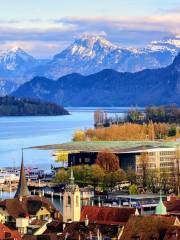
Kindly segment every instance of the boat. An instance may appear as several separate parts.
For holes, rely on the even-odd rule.
[[[44,177],[44,170],[41,170],[35,167],[32,168],[30,167],[26,168],[25,169],[26,178],[32,180],[37,180]],[[4,169],[8,174],[12,174],[18,177],[19,179],[20,172],[20,168],[14,167],[10,168],[12,167],[8,167]]]
[[[19,181],[19,176],[17,176],[17,175],[13,173],[9,173],[6,169],[0,169],[0,184],[4,184],[6,182],[15,182]]]

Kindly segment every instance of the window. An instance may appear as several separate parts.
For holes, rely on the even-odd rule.
[[[80,206],[79,205],[79,198],[80,197],[76,196],[76,207]]]
[[[71,203],[71,198],[72,197],[68,196],[68,204],[70,207]]]
[[[149,152],[149,154],[148,152],[149,156],[155,156],[155,152]]]
[[[85,163],[90,163],[90,158],[85,158]]]

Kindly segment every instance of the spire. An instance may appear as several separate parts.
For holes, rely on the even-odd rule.
[[[15,198],[25,197],[30,195],[30,193],[28,189],[26,179],[24,167],[23,151],[23,148],[22,151],[22,159],[21,164],[20,177],[18,186],[15,196]]]
[[[71,171],[70,180],[70,184],[73,185],[74,183],[74,176],[72,166],[72,162],[71,165]]]
[[[156,208],[155,214],[160,215],[166,215],[167,214],[167,210],[162,200],[161,189],[160,192],[160,197],[159,202]]]

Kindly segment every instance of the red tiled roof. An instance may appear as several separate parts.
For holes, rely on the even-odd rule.
[[[163,240],[175,240],[180,239],[180,226],[170,226],[167,230],[165,236]]]
[[[164,203],[167,208],[167,212],[169,213],[173,212],[176,213],[180,213],[180,199],[176,199],[174,200],[168,201],[164,202]]]
[[[106,225],[101,224],[91,223],[86,226],[85,223],[86,222],[73,222],[67,224],[63,232],[59,237],[61,237],[58,239],[62,240],[67,239],[67,240],[90,239],[90,235],[93,240],[95,236],[96,238],[99,231],[100,234],[101,232],[101,236],[104,238],[102,239],[116,239],[116,237],[118,233],[118,229],[119,229],[117,225],[110,225],[104,224]]]
[[[83,221],[86,219],[86,215],[88,218],[90,223],[105,224],[122,224],[124,225],[128,220],[130,216],[130,215],[135,213],[135,209],[133,208],[129,208],[123,207],[119,208],[115,207],[106,207],[88,206],[84,206],[83,208],[82,206],[81,217],[81,221]]]
[[[148,240],[153,239],[156,235],[156,239],[161,239],[163,240],[167,230],[170,226],[174,225],[176,219],[175,217],[163,216],[154,216],[150,215],[152,216],[131,216],[129,220],[125,226],[123,233],[120,239],[121,240],[126,240],[139,239]]]
[[[35,236],[33,235],[25,235],[23,236],[23,240],[57,240],[60,238],[56,235],[58,234],[51,233],[53,234],[44,234]]]
[[[17,232],[19,231],[13,230],[12,230],[6,226],[4,224],[0,223],[0,240],[9,239],[13,239],[20,240],[22,239],[19,233]]]

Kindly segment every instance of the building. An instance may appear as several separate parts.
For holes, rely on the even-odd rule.
[[[162,196],[160,196],[160,199],[158,205],[157,204],[155,213],[158,215],[167,215],[167,209],[162,200]]]
[[[167,211],[169,215],[176,216],[180,219],[180,198],[171,198],[169,199],[167,200],[169,201],[164,201],[164,203],[166,207]]]
[[[46,224],[53,220],[57,216],[62,219],[61,215],[56,213],[59,213],[54,206],[49,200],[42,196],[31,196],[31,195],[28,189],[25,174],[23,156],[22,152],[22,157],[20,177],[18,187],[14,199],[6,199],[0,202],[0,222],[2,223],[11,224],[14,228],[18,230],[21,235],[27,234],[29,232],[33,234],[37,231],[42,232],[46,230]],[[41,221],[42,224],[38,225],[32,223],[36,220]]]
[[[94,223],[98,224],[111,225],[124,226],[127,222],[130,216],[135,214],[135,208],[129,207],[109,207],[101,206],[103,207],[93,206],[83,206],[81,212],[81,219],[80,219],[82,222],[86,220],[87,218],[89,223]]]
[[[5,239],[10,240],[20,240],[22,239],[21,236],[18,231],[12,229],[5,225],[1,223],[0,224],[0,239],[3,240],[7,240]]]
[[[179,230],[180,226],[180,224],[177,218],[168,216],[131,216],[129,220],[125,226],[120,238],[118,239],[123,240],[159,240],[172,239],[176,240],[180,239],[180,236],[176,236],[175,238],[167,238],[170,232],[171,234],[172,232],[172,227]]]
[[[64,151],[68,152],[68,165],[77,165],[88,164],[90,165],[95,163],[97,156],[97,154],[105,149],[108,149],[119,157],[119,164],[122,169],[126,171],[130,167],[135,170],[138,174],[142,174],[142,164],[146,164],[146,168],[153,170],[158,170],[160,174],[167,173],[173,176],[173,178],[176,173],[177,165],[177,150],[178,142],[149,141],[97,141],[92,142],[73,142],[62,144],[52,145],[47,149],[53,149],[64,152]],[[142,155],[143,155],[146,161],[142,163]]]
[[[108,205],[117,206],[128,207],[132,207],[137,209],[141,215],[146,215],[155,214],[156,208],[158,206],[159,202],[159,195],[157,194],[139,194],[135,195],[123,194],[122,193],[120,194],[117,192],[113,192],[108,194],[108,198],[106,200],[105,198],[104,204]]]
[[[74,183],[74,180],[73,171],[71,167],[71,175],[69,184],[66,185],[63,196],[63,221],[66,223],[71,221],[75,222],[80,220],[81,209],[80,196],[80,191],[79,186]]]

